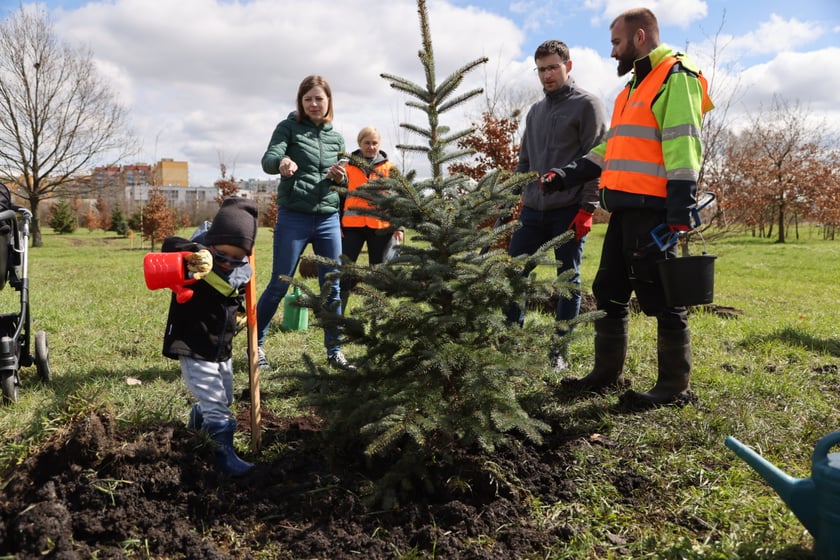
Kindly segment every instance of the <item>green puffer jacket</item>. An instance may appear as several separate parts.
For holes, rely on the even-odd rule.
[[[262,158],[262,169],[269,174],[278,174],[281,160],[287,156],[298,165],[298,170],[290,177],[282,177],[278,187],[278,205],[293,211],[310,214],[331,214],[339,211],[340,203],[339,194],[332,189],[335,184],[326,174],[327,169],[337,162],[340,153],[345,153],[345,143],[343,138],[338,132],[334,131],[331,122],[317,126],[307,118],[300,122],[295,119],[296,112],[291,112],[288,117],[276,126],[267,149]]]

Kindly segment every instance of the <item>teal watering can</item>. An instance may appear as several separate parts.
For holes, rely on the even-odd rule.
[[[805,479],[791,477],[770,463],[749,447],[730,436],[726,438],[725,444],[762,476],[765,480],[778,494],[814,538],[814,553],[818,560],[840,560],[840,453],[829,453],[830,449],[840,443],[840,430],[826,435],[817,443],[812,456],[812,471],[811,478]]]

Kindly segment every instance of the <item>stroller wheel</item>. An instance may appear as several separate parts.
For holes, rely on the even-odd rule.
[[[49,382],[51,379],[51,372],[49,360],[49,354],[47,342],[47,336],[45,331],[37,331],[34,338],[35,348],[35,353],[34,360],[38,374],[44,382]]]
[[[4,370],[6,371],[0,371],[0,385],[2,385],[2,400],[3,404],[12,404],[18,401],[18,386],[16,372],[14,371]]]

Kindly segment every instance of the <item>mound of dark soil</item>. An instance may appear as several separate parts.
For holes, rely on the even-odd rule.
[[[564,478],[564,455],[556,449],[515,448],[490,457],[468,458],[456,471],[435,473],[437,491],[434,496],[421,495],[389,511],[377,511],[362,497],[369,494],[370,478],[362,461],[328,462],[318,450],[317,424],[308,418],[282,419],[263,413],[264,445],[283,449],[282,458],[273,463],[258,463],[251,474],[238,481],[223,477],[212,469],[212,449],[204,437],[179,423],[118,430],[114,418],[99,414],[89,415],[5,475],[0,507],[0,554],[16,558],[122,558],[128,556],[199,560],[235,558],[368,559],[395,558],[412,553],[420,557],[479,559],[506,559],[527,556],[537,557],[568,540],[575,531],[575,526],[539,527],[532,522],[529,510],[537,503],[549,504],[570,499],[574,483]],[[244,415],[239,426],[249,425]]]

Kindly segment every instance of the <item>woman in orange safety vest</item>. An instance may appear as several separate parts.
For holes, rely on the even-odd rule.
[[[363,127],[357,137],[359,149],[355,150],[346,168],[348,179],[348,193],[343,205],[343,213],[341,221],[342,231],[342,253],[355,264],[363,247],[367,244],[368,262],[372,265],[382,263],[387,251],[392,244],[402,242],[404,233],[400,230],[394,231],[387,221],[365,214],[362,210],[370,207],[369,202],[363,198],[353,195],[354,190],[374,179],[389,176],[393,164],[387,159],[387,154],[380,149],[381,136],[375,127]],[[342,309],[346,310],[349,293],[353,288],[354,282],[343,279],[341,283]]]

